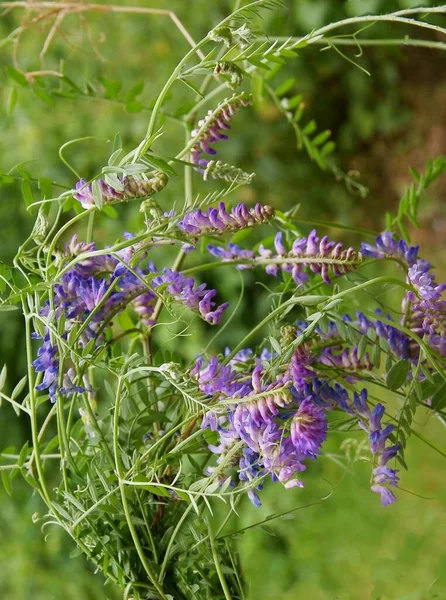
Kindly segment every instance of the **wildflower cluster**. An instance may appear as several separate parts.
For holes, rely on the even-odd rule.
[[[392,20],[431,27],[413,8],[386,15],[349,18],[295,39],[257,32],[257,11],[282,7],[278,0],[241,3],[196,44],[173,12],[169,16],[193,46],[174,69],[150,107],[147,132],[133,150],[124,151],[116,134],[109,163],[98,178],[79,180],[74,189],[50,199],[57,182],[31,177],[17,165],[27,209],[40,205],[31,235],[20,247],[11,268],[0,262],[0,293],[10,293],[0,309],[15,310],[20,302],[25,324],[28,374],[7,394],[4,368],[0,373],[0,397],[30,422],[31,441],[15,454],[1,453],[0,461],[18,461],[0,468],[7,493],[15,476],[21,473],[49,508],[43,524],[60,524],[108,580],[120,586],[126,598],[244,598],[236,554],[224,529],[232,512],[216,532],[206,513],[211,500],[229,500],[233,510],[236,494],[245,495],[259,507],[262,487],[268,478],[287,489],[302,488],[310,465],[324,455],[326,441],[335,428],[354,429],[366,437],[370,461],[370,486],[385,507],[395,501],[400,475],[396,462],[405,467],[404,450],[418,404],[442,419],[446,346],[446,284],[437,284],[430,264],[418,257],[418,248],[385,232],[372,244],[361,244],[360,251],[312,231],[303,238],[284,212],[274,224],[275,210],[267,205],[213,205],[252,180],[255,175],[217,158],[216,143],[227,140],[234,116],[254,99],[244,91],[222,101],[196,123],[196,114],[227,86],[234,88],[250,82],[257,101],[267,94],[297,134],[298,143],[321,169],[329,168],[354,189],[366,190],[325,158],[334,146],[311,119],[303,118],[304,104],[295,78],[273,81],[281,65],[313,42],[336,44],[337,36],[326,38],[328,30],[366,20]],[[285,280],[257,303],[266,316],[248,327],[257,310],[246,318],[237,311],[246,303],[244,283],[238,301],[224,325],[194,360],[190,361],[190,348],[203,346],[202,332],[194,329],[195,323],[171,318],[167,324],[159,317],[176,304],[196,314],[206,325],[219,325],[229,302],[217,303],[217,290],[190,275],[215,268],[220,275],[231,265],[241,270],[258,267]],[[398,262],[407,277],[398,318],[376,308],[371,291],[394,277],[353,274],[366,258]],[[145,229],[141,235],[124,234],[125,241],[105,248],[95,242],[107,216],[119,216],[131,223],[139,214],[93,209],[140,199]],[[403,217],[415,221],[419,194],[441,170],[441,165],[418,179],[392,222],[402,227]],[[175,209],[153,199],[177,172],[184,168],[184,193],[175,191]],[[165,155],[157,155],[157,143],[173,122],[191,132],[185,143],[175,149],[175,133],[165,136]],[[130,110],[143,108],[137,83],[123,97],[113,83],[113,98]],[[199,91],[196,103],[175,106],[177,82]],[[17,87],[35,76],[13,68],[6,73],[14,82],[8,108],[14,108]],[[210,179],[227,182],[226,188],[198,197],[194,178],[199,172],[203,188]],[[60,241],[73,226],[87,228],[87,243],[74,236],[61,248]],[[223,240],[207,246],[208,265],[192,260],[211,236]],[[282,231],[260,243],[261,226],[271,223]],[[64,76],[59,92],[75,96],[82,91]],[[219,354],[217,346],[222,331],[235,347]],[[68,194],[78,203],[75,217],[67,221]],[[164,246],[180,248],[174,260],[165,259]],[[394,417],[388,405],[389,389],[399,405]],[[198,88],[188,82],[202,75]],[[255,227],[258,245],[248,235]],[[30,338],[40,339],[40,348],[34,348]],[[332,295],[327,287],[337,278]],[[177,340],[192,339],[195,347]],[[42,84],[49,71],[41,70]],[[39,188],[43,198],[33,199]]]
[[[255,505],[261,505],[257,492],[262,489],[264,476],[270,475],[273,481],[280,481],[287,488],[304,485],[298,475],[306,469],[306,461],[317,459],[328,430],[327,411],[340,410],[356,418],[358,423],[368,434],[373,461],[371,490],[380,494],[382,505],[392,504],[396,498],[391,488],[398,487],[398,470],[387,465],[399,453],[400,445],[392,442],[395,427],[391,423],[383,427],[384,405],[379,403],[370,408],[366,388],[352,394],[340,383],[331,384],[324,367],[349,373],[345,380],[353,382],[375,367],[368,352],[345,340],[335,322],[329,322],[326,328],[317,327],[311,341],[297,347],[288,363],[283,364],[278,354],[271,355],[264,349],[257,357],[251,349],[243,350],[229,360],[212,357],[205,366],[200,357],[190,375],[197,380],[200,390],[210,397],[210,410],[204,418],[202,426],[215,432],[219,443],[208,446],[218,457],[217,466],[208,471],[228,474],[237,465],[239,481],[247,487],[249,497]],[[238,268],[249,268],[256,264],[267,264],[266,271],[276,276],[280,266],[291,273],[295,284],[300,285],[307,281],[307,276],[290,263],[294,257],[303,257],[302,264],[314,272],[321,272],[325,282],[329,284],[324,258],[342,257],[350,267],[362,257],[351,248],[343,251],[341,245],[324,238],[319,242],[314,230],[307,238],[297,239],[288,253],[279,234],[275,238],[276,255],[261,247],[258,255],[229,243],[227,250],[213,246],[208,247],[211,253],[226,261],[243,261]],[[396,241],[387,233],[378,238],[376,247],[362,244],[362,254],[379,258],[385,240],[387,253],[409,262],[408,280],[420,296],[417,311],[431,309],[440,323],[442,305],[440,295],[445,286],[436,284],[427,262],[416,258],[418,249]],[[374,320],[357,311],[355,319],[346,314],[342,322],[370,340],[382,339],[395,357],[417,361],[419,346],[414,352],[414,339],[396,327],[382,321],[382,312],[378,309]],[[445,344],[444,330],[433,329],[431,320],[429,328],[424,324],[429,343],[433,349],[441,351]],[[290,345],[309,326],[309,322],[301,321],[294,327],[287,327],[284,333],[285,347]],[[347,268],[334,262],[333,274],[340,275]],[[409,291],[402,304],[414,303],[415,293]],[[277,360],[283,375],[273,376],[277,371]],[[437,302],[435,309],[427,303]]]
[[[70,337],[71,342],[83,349],[92,339],[97,346],[104,342],[106,330],[112,326],[112,319],[128,307],[132,307],[142,324],[148,327],[154,324],[152,317],[158,297],[167,302],[169,298],[198,313],[202,319],[213,325],[218,323],[228,303],[215,305],[216,290],[208,289],[205,283],[196,286],[194,279],[185,277],[182,273],[165,268],[159,272],[152,261],[146,261],[147,255],[142,244],[135,244],[113,253],[98,253],[95,243],[80,242],[75,235],[65,246],[65,260],[74,259],[75,264],[66,271],[54,286],[51,296],[41,311],[41,315],[47,318],[52,310],[57,321],[63,319],[64,327],[62,339],[66,340],[72,329],[76,330],[76,338]],[[73,383],[74,371],[71,367],[65,369],[62,377],[63,385],[59,387],[59,350],[52,338],[51,332],[47,328],[37,359],[33,364],[37,372],[43,372],[43,380],[35,388],[40,391],[47,389],[51,400],[55,400],[57,390],[64,394],[86,391],[87,387]]]
[[[386,466],[387,462],[397,454],[399,446],[385,447],[386,440],[395,428],[391,425],[381,428],[384,406],[379,404],[371,411],[367,401],[367,392],[364,388],[359,395],[355,392],[352,399],[346,388],[337,382],[333,387],[328,378],[318,373],[318,366],[332,363],[334,356],[331,347],[316,352],[309,347],[298,347],[288,364],[282,366],[283,375],[270,379],[267,374],[262,384],[261,378],[265,365],[269,366],[281,357],[271,355],[265,349],[257,358],[251,349],[241,351],[227,362],[214,357],[205,365],[200,357],[189,375],[196,379],[200,390],[212,398],[209,411],[204,418],[202,427],[215,431],[219,442],[208,447],[218,456],[217,467],[208,470],[221,472],[221,464],[228,474],[236,463],[238,467],[238,479],[247,487],[249,497],[256,506],[261,504],[256,492],[262,489],[264,476],[270,475],[273,481],[279,481],[287,488],[304,485],[298,474],[306,470],[306,461],[318,459],[327,436],[328,426],[327,413],[338,409],[356,417],[360,426],[369,433],[371,451],[379,463],[373,470],[372,490],[380,492],[382,501],[385,506],[396,499],[387,486],[397,486],[397,471]],[[348,361],[344,350],[342,368],[369,369],[372,364],[360,365],[354,360]],[[348,354],[355,356],[357,349],[353,348]],[[324,340],[323,333],[319,331],[320,339]]]

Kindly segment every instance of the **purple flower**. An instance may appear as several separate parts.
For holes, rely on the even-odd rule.
[[[446,300],[442,300],[442,295],[446,288],[446,284],[437,284],[434,275],[430,273],[431,265],[426,261],[418,258],[418,246],[408,246],[404,240],[395,240],[390,232],[386,232],[377,238],[376,245],[363,244],[361,248],[364,255],[379,258],[395,257],[405,262],[408,268],[407,282],[413,286],[416,292],[408,291],[402,302],[402,310],[403,316],[402,323],[420,337],[427,336],[429,344],[442,355],[446,357]],[[394,329],[377,322],[375,327],[379,336],[387,338],[391,349],[398,357],[418,360],[419,349],[414,341]]]
[[[32,364],[36,372],[43,372],[44,375],[42,383],[36,386],[36,390],[41,391],[48,389],[48,391],[51,401],[54,402],[56,398],[57,386],[59,371],[59,365],[58,350],[57,346],[53,346],[50,341],[49,333],[46,333],[41,346],[38,350],[38,357]]]
[[[189,279],[180,273],[167,269],[159,274],[151,261],[142,266],[146,256],[141,244],[133,244],[115,254],[97,254],[96,244],[80,242],[75,235],[65,247],[65,258],[76,258],[76,262],[54,285],[54,306],[56,318],[64,317],[65,335],[81,325],[82,329],[77,338],[77,342],[81,348],[94,339],[97,346],[103,342],[105,330],[110,327],[112,317],[131,305],[143,324],[150,327],[154,324],[152,317],[158,297],[155,290],[163,297],[170,296],[188,308],[197,311],[204,320],[211,324],[215,324],[219,322],[227,303],[216,306],[214,299],[217,291],[208,289],[205,284],[196,286],[193,279]],[[58,388],[59,372],[58,346],[52,346],[47,334],[38,353],[38,358],[33,364],[37,372],[44,372],[43,382],[37,386],[38,390],[48,389],[52,401]],[[79,391],[80,387],[73,384],[67,371],[62,376],[63,384],[60,391],[67,394],[71,391]],[[50,306],[48,301],[41,311],[42,317],[49,314]],[[131,269],[129,265],[136,256],[139,263]],[[126,239],[132,239],[132,234],[125,234]],[[156,290],[162,286],[167,289]]]
[[[291,422],[291,439],[297,451],[304,455],[312,456],[313,457],[320,453],[320,448],[327,435],[327,421],[325,413],[322,409],[314,403],[311,397],[307,397],[302,401]]]
[[[248,209],[245,204],[240,203],[233,208],[229,214],[226,209],[224,202],[219,202],[218,209],[210,208],[205,212],[201,210],[197,210],[186,214],[177,224],[180,229],[186,233],[194,235],[202,234],[207,232],[220,233],[227,231],[234,231],[265,223],[271,219],[274,214],[274,210],[269,206],[263,206],[257,203],[254,208]]]
[[[209,253],[225,262],[241,260],[246,261],[255,259],[255,253],[250,250],[245,250],[241,248],[235,244],[230,242],[227,246],[227,249],[221,247],[210,245],[206,246]],[[237,268],[241,270],[246,269],[250,269],[254,265],[246,263],[248,264],[238,264]]]
[[[107,204],[126,201],[137,198],[139,199],[147,197],[162,190],[166,185],[168,180],[166,175],[161,172],[157,172],[151,178],[130,176],[118,177],[115,188],[109,185],[102,179],[97,179],[97,185],[102,201]],[[96,206],[95,195],[93,191],[93,185],[84,178],[76,183],[76,189],[73,193],[73,197],[80,202],[83,207],[87,209]]]
[[[227,248],[208,246],[209,253],[225,261],[232,261],[236,263],[241,260],[250,259],[251,263],[238,265],[238,268],[252,268],[256,266],[263,266],[268,274],[276,276],[280,270],[290,273],[295,283],[300,286],[308,280],[308,274],[302,271],[306,269],[314,273],[320,273],[325,283],[330,284],[329,273],[338,276],[355,268],[362,262],[362,255],[351,248],[342,250],[342,244],[332,241],[326,236],[319,241],[314,229],[307,238],[299,238],[295,239],[290,250],[285,249],[281,231],[276,235],[274,243],[275,252],[260,245],[257,255],[251,251],[243,250],[233,244],[229,244]]]
[[[153,280],[154,287],[166,286],[167,291],[172,295],[174,299],[190,309],[197,310],[203,319],[212,325],[217,324],[220,320],[223,312],[230,304],[224,303],[216,307],[213,299],[217,292],[206,288],[206,284],[201,284],[195,287],[195,281],[191,278],[187,278],[181,273],[165,268],[160,275],[156,276]]]
[[[391,232],[387,231],[378,236],[376,240],[376,245],[364,243],[361,244],[361,252],[365,257],[381,258],[394,257],[402,260],[410,266],[416,263],[419,246],[415,246],[409,247],[404,240],[395,240]]]
[[[204,118],[198,121],[198,127],[191,132],[191,137],[193,144],[191,151],[191,161],[199,167],[206,167],[209,161],[202,157],[202,152],[214,156],[217,152],[209,145],[219,141],[228,140],[228,136],[222,132],[230,129],[230,123],[234,115],[241,107],[245,107],[251,103],[251,97],[245,93],[241,93],[223,101],[215,110],[210,110]]]
[[[371,490],[380,494],[381,498],[381,503],[385,506],[387,506],[396,500],[396,495],[386,486],[398,487],[399,476],[397,475],[398,471],[385,466],[381,466],[373,469],[373,483],[371,487]]]
[[[57,391],[66,395],[74,393],[81,393],[85,391],[84,387],[75,385],[72,380],[75,375],[74,371],[70,368],[63,376],[63,386],[59,389],[58,385],[59,373],[59,356],[58,347],[51,344],[49,332],[44,335],[42,346],[38,349],[38,358],[31,363],[37,373],[42,372],[44,374],[42,382],[34,387],[38,391],[42,391],[47,389],[51,402],[55,402]],[[33,334],[32,338],[39,338],[38,334]]]
[[[426,266],[423,261],[417,261],[408,271],[408,281],[413,285],[421,299],[427,302],[434,302],[440,300],[443,291],[446,290],[446,284],[436,284],[434,275],[430,274],[426,268]]]

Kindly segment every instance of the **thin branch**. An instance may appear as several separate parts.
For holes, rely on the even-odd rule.
[[[326,45],[330,44],[334,46],[354,46],[358,47],[365,46],[402,46],[421,47],[444,50],[446,49],[446,42],[434,41],[418,39],[403,38],[369,39],[360,39],[355,36],[350,37],[323,37],[312,40],[310,44],[317,45]],[[293,41],[294,38],[284,37],[281,36],[277,37],[269,37],[268,40],[282,42],[288,40]],[[295,42],[299,42],[301,38],[295,38]]]
[[[68,11],[63,10],[58,13],[56,18],[45,40],[44,44],[40,53],[40,58],[43,62],[43,60],[56,33],[59,27],[62,23],[66,15],[67,17]]]
[[[1,8],[8,9],[21,8],[36,11],[40,9],[50,9],[60,11],[46,41],[41,53],[41,58],[45,54],[57,28],[63,18],[69,14],[83,12],[93,12],[121,14],[150,15],[160,15],[169,17],[192,48],[196,46],[195,42],[176,14],[172,10],[129,6],[93,4],[85,4],[74,2],[33,2],[25,0],[19,0],[11,2],[4,2]],[[199,48],[195,51],[200,59],[204,60],[204,55]]]

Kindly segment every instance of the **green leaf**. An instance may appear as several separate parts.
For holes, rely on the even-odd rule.
[[[276,534],[272,528],[266,525],[262,524],[261,526],[260,524],[260,529],[261,529],[266,532],[266,533],[272,537],[276,537]]]
[[[357,354],[360,361],[363,357],[366,351],[367,346],[369,341],[368,337],[366,335],[362,335],[358,347]]]
[[[97,180],[93,180],[91,185],[94,202],[97,209],[101,211],[103,207],[103,198],[99,182]]]
[[[139,81],[141,82],[136,83],[128,92],[125,99],[126,103],[132,102],[139,94],[141,94],[144,88],[144,81]]]
[[[420,399],[425,400],[432,397],[435,393],[441,389],[445,383],[444,378],[438,373],[436,373],[431,380],[426,379],[421,382],[420,387]]]
[[[20,394],[23,390],[26,384],[27,380],[27,375],[25,375],[17,384],[14,388],[12,392],[11,397],[12,399],[16,399]]]
[[[114,150],[110,156],[108,161],[108,165],[111,166],[115,166],[119,164],[120,160],[122,157],[122,150],[123,149],[119,148],[115,150]]]
[[[9,312],[17,310],[19,310],[19,307],[14,305],[5,304],[1,304],[3,305],[0,305],[0,312]]]
[[[2,481],[6,492],[11,498],[12,494],[12,489],[9,475],[6,470],[2,470],[1,473]]]
[[[172,176],[177,176],[176,172],[167,162],[167,161],[157,156],[150,154],[146,154],[144,158],[149,163],[153,166]]]
[[[279,342],[274,338],[270,336],[269,339],[270,342],[272,347],[276,353],[280,355],[282,352],[282,350]]]
[[[128,113],[137,113],[142,111],[144,107],[142,103],[138,101],[134,100],[134,101],[127,102],[125,108]]]
[[[122,149],[122,142],[121,137],[119,133],[117,133],[114,138],[113,143],[112,153],[116,152],[118,150]]]
[[[38,187],[40,190],[42,195],[42,199],[47,199],[52,197],[52,187],[53,183],[51,179],[49,178],[40,178],[38,181]]]
[[[248,58],[247,61],[260,69],[269,70],[267,71],[271,70],[271,68],[266,62],[262,62],[260,59],[256,58]]]
[[[295,82],[295,77],[291,77],[284,82],[275,90],[275,94],[279,97],[280,97],[286,94],[293,86]]]
[[[0,390],[2,390],[3,389],[6,382],[7,372],[7,367],[5,363],[0,373]]]
[[[34,201],[34,199],[31,185],[28,179],[22,180],[21,187],[22,194],[25,204],[26,207],[30,206]]]
[[[185,80],[187,79],[179,78],[179,82],[180,80],[184,85],[190,89],[201,98],[202,98],[203,100],[204,96],[200,90],[194,85],[189,81]]]
[[[372,355],[372,361],[375,368],[379,368],[381,360],[381,351],[378,341],[374,346],[373,352]]]
[[[112,206],[107,205],[103,206],[102,212],[106,214],[108,216],[114,219],[116,219],[119,215],[117,211],[113,206]]]
[[[23,87],[28,87],[29,83],[25,75],[13,67],[11,66],[7,66],[6,68],[6,72],[9,78],[11,79]]]
[[[19,467],[22,467],[24,463],[29,451],[29,447],[28,442],[26,442],[20,451],[17,463]]]
[[[63,76],[61,79],[62,82],[67,84],[71,89],[75,91],[79,94],[83,95],[83,91],[82,90],[73,80],[66,76]]]
[[[394,391],[400,388],[407,382],[407,378],[409,373],[410,366],[409,361],[405,360],[400,360],[391,367],[387,374],[386,380],[388,388]]]
[[[326,130],[316,135],[312,141],[312,142],[315,146],[322,145],[329,138],[331,134],[331,130]]]
[[[330,140],[321,148],[320,152],[321,156],[326,156],[334,151],[336,145],[334,141]]]
[[[302,131],[304,135],[310,135],[315,131],[317,127],[316,123],[314,119],[311,119],[305,126]]]
[[[303,115],[304,110],[304,106],[302,102],[297,108],[296,110],[293,118],[294,122],[298,123],[302,117]]]
[[[33,89],[33,91],[34,95],[42,100],[47,104],[53,107],[56,103],[53,97],[52,97],[43,89],[34,85],[32,89]]]
[[[397,455],[396,458],[397,460],[400,464],[405,470],[408,470],[408,467],[404,459],[401,455]]]
[[[105,90],[104,97],[108,99],[117,99],[120,91],[122,87],[122,82],[117,80],[115,81],[109,80],[102,76],[99,80],[103,86]]]
[[[7,116],[11,116],[13,112],[16,105],[17,99],[17,89],[16,87],[12,87],[9,93],[7,101],[7,105],[6,110]]]
[[[446,382],[443,382],[443,385],[439,387],[439,388],[433,395],[431,399],[431,405],[434,410],[442,410],[446,405]]]
[[[404,433],[400,428],[397,433],[398,437],[398,440],[402,448],[405,448],[406,446],[406,437]]]
[[[143,489],[155,495],[162,497],[166,497],[170,498],[170,495],[167,489],[163,487],[158,487],[153,485],[147,484],[148,485],[143,484],[138,486],[139,489]]]

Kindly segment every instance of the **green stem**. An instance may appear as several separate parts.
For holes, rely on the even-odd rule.
[[[221,559],[218,555],[216,548],[214,535],[211,529],[210,525],[208,525],[210,546],[212,553],[215,568],[220,581],[221,586],[226,600],[233,600],[230,592],[220,564]]]
[[[119,441],[119,416],[121,400],[123,379],[119,377],[116,395],[113,426],[113,443],[115,463],[116,473],[119,480],[119,486],[123,508],[129,530],[142,565],[149,579],[163,600],[168,600],[150,565],[146,557],[135,528],[127,499],[125,485],[123,481],[124,477],[124,471],[120,456]]]
[[[315,39],[311,39],[311,45],[324,45],[328,44],[344,46],[355,46],[359,48],[363,46],[402,46],[423,47],[442,50],[446,48],[446,43],[438,41],[404,38],[366,39],[358,39],[354,33],[351,37],[345,36],[323,37]],[[259,42],[263,40],[270,42],[276,41],[282,43],[289,41],[291,44],[294,39],[297,44],[301,42],[302,38],[291,38],[283,36],[273,36],[266,38],[259,38]]]
[[[154,131],[158,114],[166,95],[170,88],[177,79],[183,67],[202,46],[207,42],[207,38],[204,38],[193,47],[182,59],[174,70],[161,91],[155,103],[150,119],[145,139],[141,143],[135,151],[133,162],[136,162],[140,157],[144,155],[148,148],[148,142]]]
[[[87,231],[86,242],[89,243],[93,240],[94,224],[95,219],[95,215],[96,213],[94,211],[90,213],[88,221]]]
[[[48,249],[46,269],[47,271],[50,267],[50,263],[53,259],[53,254],[57,241],[62,235],[65,231],[69,229],[73,224],[89,215],[92,212],[96,210],[96,207],[85,210],[74,217],[59,229],[57,233],[54,237]]]
[[[182,515],[174,529],[170,538],[164,557],[160,572],[160,580],[163,581],[167,567],[171,548],[178,533],[180,529],[193,507],[191,503],[184,511]]]

